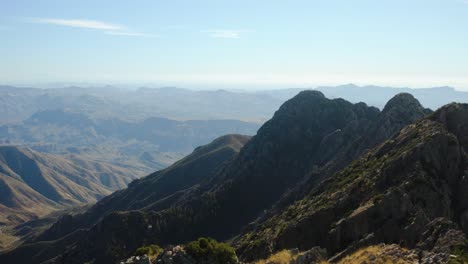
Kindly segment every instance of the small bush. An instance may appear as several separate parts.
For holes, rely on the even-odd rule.
[[[185,247],[186,252],[190,255],[197,260],[205,260],[214,261],[215,263],[224,264],[237,263],[237,257],[234,248],[227,244],[218,242],[214,239],[202,237],[195,241],[188,243]]]
[[[451,255],[456,256],[450,258],[449,264],[455,264],[468,263],[468,241],[465,241],[463,245],[461,245],[454,247],[451,251]]]
[[[141,247],[136,250],[135,255],[140,256],[144,255],[148,255],[149,257],[156,258],[163,250],[158,245],[152,244],[150,245]]]

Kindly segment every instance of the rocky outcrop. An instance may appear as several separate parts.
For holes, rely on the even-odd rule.
[[[290,264],[304,264],[315,263],[319,263],[325,259],[327,255],[326,250],[323,249],[318,247],[313,248],[299,254],[298,255]]]
[[[139,264],[193,264],[234,264],[238,263],[237,260],[233,262],[227,263],[221,260],[212,257],[204,259],[197,259],[189,254],[186,250],[184,246],[178,245],[176,246],[170,246],[164,249],[164,251],[157,255],[155,259],[150,260],[147,255],[141,256],[133,256],[129,258],[125,261],[119,262],[122,264],[132,263]]]
[[[120,264],[152,264],[148,256],[146,255],[142,256],[132,256],[125,260],[126,261],[121,261]]]
[[[156,264],[198,264],[196,260],[185,252],[184,248],[180,246],[176,246],[174,247],[166,250],[153,262]],[[207,263],[205,264],[209,264],[211,263]]]

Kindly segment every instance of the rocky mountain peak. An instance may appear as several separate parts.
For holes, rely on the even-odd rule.
[[[408,93],[400,93],[396,95],[393,98],[388,101],[383,110],[382,113],[386,113],[397,110],[401,111],[410,112],[415,110],[418,111],[424,111],[423,107],[417,99],[412,95]]]
[[[417,99],[413,97],[413,95],[406,93],[400,93],[393,97],[386,105],[380,114],[378,121],[370,134],[374,143],[369,145],[374,145],[395,134],[402,128],[407,125],[421,119],[430,114],[431,110],[424,108]]]
[[[294,110],[298,111],[313,104],[323,100],[327,100],[323,93],[319,91],[311,90],[305,90],[300,92],[295,96],[283,104],[280,108],[275,114],[275,115],[279,113],[288,112],[292,110]]]
[[[300,92],[299,92],[296,98],[301,97],[310,97],[325,98],[324,94],[322,92],[315,90],[304,90]]]

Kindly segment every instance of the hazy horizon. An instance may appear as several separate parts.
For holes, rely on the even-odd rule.
[[[341,87],[352,86],[360,88],[402,89],[400,90],[409,89],[413,90],[446,88],[461,92],[468,92],[468,89],[463,89],[446,85],[438,86],[419,87],[401,86],[392,86],[369,84],[360,85],[355,83],[343,83],[335,85],[319,85],[303,87],[297,86],[266,85],[258,86],[242,86],[220,85],[192,85],[188,84],[179,86],[175,85],[162,85],[155,83],[108,83],[104,82],[100,83],[84,82],[62,82],[40,83],[0,83],[0,86],[9,86],[19,88],[55,89],[75,87],[90,89],[115,88],[121,90],[137,90],[142,88],[149,89],[159,89],[168,88],[181,89],[195,91],[210,91],[223,90],[233,92],[255,92],[289,90],[312,90],[329,87]]]

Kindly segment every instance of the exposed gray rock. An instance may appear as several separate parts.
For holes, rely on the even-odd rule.
[[[196,264],[197,262],[190,256],[189,256],[181,246],[174,246],[176,247],[169,248],[162,252],[154,262],[156,264]]]
[[[290,263],[291,264],[304,264],[317,263],[321,260],[326,259],[326,257],[327,253],[325,249],[319,247],[315,247],[301,254],[299,254],[297,258]]]
[[[151,262],[148,256],[146,255],[142,255],[144,256],[132,256],[126,260],[125,261],[121,261],[120,264],[151,264]]]

